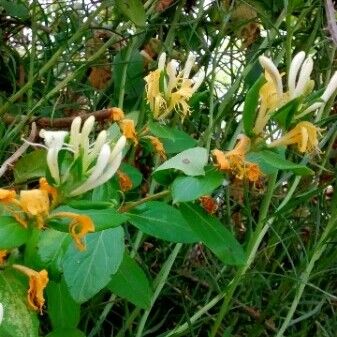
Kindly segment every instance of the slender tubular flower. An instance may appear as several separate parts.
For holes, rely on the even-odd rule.
[[[50,173],[53,179],[55,180],[56,184],[60,184],[60,175],[58,163],[58,154],[63,147],[65,142],[65,138],[69,133],[65,131],[47,131],[43,129],[40,132],[40,137],[44,138],[44,141],[47,148],[47,162]]]
[[[27,298],[29,307],[35,311],[39,311],[42,316],[43,312],[43,308],[45,301],[44,297],[43,292],[47,285],[49,280],[48,277],[48,273],[46,270],[42,270],[39,272],[22,265],[13,264],[13,268],[23,273],[29,277],[29,288]]]
[[[232,173],[235,177],[241,180],[243,179],[247,179],[252,182],[257,182],[262,175],[258,165],[250,162],[246,161],[245,156],[250,150],[250,140],[246,135],[241,135],[238,142],[234,148],[234,149],[225,153],[217,149],[213,150],[212,153],[215,159],[215,166],[217,166],[219,170]]]
[[[155,151],[159,156],[162,160],[166,160],[167,156],[166,157],[166,152],[164,148],[163,143],[156,137],[149,135],[147,136],[146,136],[143,138],[149,139]]]
[[[191,53],[189,54],[184,68],[180,71],[178,71],[179,65],[176,60],[171,60],[165,67],[166,59],[166,54],[162,53],[159,58],[158,65],[158,69],[149,73],[145,78],[146,84],[146,90],[147,100],[154,115],[154,119],[165,119],[174,111],[175,111],[181,114],[182,118],[186,117],[190,112],[190,107],[187,103],[191,97],[198,89],[202,83],[205,77],[205,73],[204,68],[201,68],[197,74],[191,79],[189,77],[193,66],[195,62],[195,56]]]
[[[267,146],[271,147],[271,148],[280,146],[297,145],[299,152],[306,153],[319,152],[318,143],[318,136],[322,130],[311,123],[306,121],[302,121],[297,124],[293,129],[288,132],[282,137],[279,139],[274,141]]]

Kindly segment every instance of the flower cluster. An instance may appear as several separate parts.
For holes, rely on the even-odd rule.
[[[95,120],[94,116],[90,116],[82,125],[82,121],[80,117],[76,117],[73,121],[71,127],[70,134],[66,131],[53,131],[41,130],[40,135],[44,140],[45,146],[47,149],[47,161],[50,174],[54,181],[54,185],[58,187],[67,183],[67,179],[73,181],[70,177],[70,173],[72,165],[77,165],[80,160],[80,178],[77,182],[76,186],[72,185],[69,194],[72,197],[82,194],[103,184],[109,180],[115,174],[121,163],[123,150],[126,144],[126,137],[122,135],[113,148],[107,138],[107,132],[104,130],[99,133],[95,141],[91,142],[89,136],[94,127]],[[65,150],[72,155],[72,164],[68,166],[67,171],[60,172],[59,154],[61,150]],[[69,135],[69,142],[65,141]]]
[[[314,81],[310,79],[313,68],[313,59],[302,51],[295,55],[291,62],[287,81],[289,89],[285,93],[282,82],[282,76],[275,65],[272,60],[264,56],[260,56],[259,60],[261,65],[265,71],[265,77],[266,83],[261,86],[260,93],[260,106],[253,131],[257,135],[262,135],[265,127],[275,111],[279,109],[287,103],[296,98],[308,96],[312,91],[314,87]],[[281,137],[269,143],[268,146],[272,148],[279,146],[297,145],[299,152],[306,153],[318,152],[318,137],[322,130],[309,121],[299,121],[292,129]],[[326,104],[336,91],[337,87],[337,71],[330,80],[325,90],[318,101],[306,106],[306,104],[301,104],[299,108],[295,113],[293,121],[299,120],[311,112],[324,108]]]
[[[223,151],[216,149],[212,151],[212,153],[215,159],[215,164],[219,170],[233,174],[237,179],[241,180],[246,179],[252,182],[256,182],[261,178],[262,174],[257,164],[246,161],[245,156],[250,150],[250,145],[251,141],[248,137],[244,135],[240,135],[239,140],[233,150],[229,151],[225,153]]]
[[[187,102],[198,89],[202,83],[205,77],[205,72],[202,67],[195,76],[191,80],[189,77],[193,66],[195,62],[195,56],[191,53],[189,54],[184,68],[180,71],[178,71],[179,65],[177,61],[173,59],[165,66],[166,62],[166,53],[162,53],[159,58],[158,69],[149,73],[145,78],[146,84],[146,88],[147,100],[153,113],[154,119],[164,119],[170,116],[173,111],[175,111],[181,114],[182,118],[186,117],[190,112],[190,108]]]

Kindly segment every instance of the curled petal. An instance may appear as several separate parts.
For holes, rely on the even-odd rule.
[[[259,61],[261,65],[268,73],[271,77],[274,83],[274,85],[277,90],[277,94],[280,96],[282,95],[283,91],[282,79],[280,74],[277,68],[273,62],[272,61],[272,60],[264,56],[260,56],[259,59]]]
[[[47,285],[49,280],[48,277],[48,273],[46,270],[42,270],[39,272],[22,265],[18,265],[14,264],[13,268],[23,273],[29,277],[29,288],[27,297],[29,306],[34,310],[39,311],[41,315],[45,301],[44,297],[43,292]]]
[[[58,212],[54,214],[53,213],[52,217],[56,217],[67,218],[71,220],[69,227],[69,231],[75,243],[77,248],[81,251],[86,249],[84,241],[84,237],[85,237],[87,233],[94,232],[95,228],[94,224],[89,216],[68,212]]]
[[[290,92],[291,93],[293,93],[295,91],[296,85],[296,81],[298,73],[301,68],[303,62],[305,58],[305,53],[306,52],[302,51],[298,53],[297,53],[292,60],[289,71],[288,82],[288,88]]]

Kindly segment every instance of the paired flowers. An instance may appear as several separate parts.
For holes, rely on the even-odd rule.
[[[186,117],[190,112],[190,106],[188,105],[188,101],[201,85],[205,77],[205,72],[202,67],[192,79],[189,78],[193,66],[195,62],[195,56],[191,53],[189,54],[184,68],[180,71],[178,71],[179,65],[177,61],[173,59],[166,64],[166,53],[162,53],[159,58],[158,65],[158,69],[149,73],[145,78],[146,84],[146,90],[147,100],[154,115],[154,119],[164,119],[170,116],[173,111],[175,111],[181,114],[182,119]]]

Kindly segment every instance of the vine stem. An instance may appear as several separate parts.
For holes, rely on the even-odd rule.
[[[326,227],[323,232],[319,241],[307,266],[301,275],[299,281],[300,283],[296,290],[295,296],[286,317],[283,322],[276,336],[274,337],[283,337],[286,330],[289,326],[302,296],[305,288],[309,281],[310,276],[316,262],[321,256],[324,252],[327,246],[326,241],[331,232],[335,229],[337,222],[337,208],[336,210],[337,202],[337,193],[335,193],[332,204],[332,212],[331,217]]]
[[[262,203],[258,221],[255,232],[251,237],[248,244],[248,255],[247,262],[241,267],[240,267],[235,276],[223,292],[225,297],[216,320],[212,328],[210,333],[210,337],[215,337],[223,319],[228,310],[234,293],[237,287],[243,276],[250,267],[255,258],[259,246],[270,226],[273,221],[273,217],[266,222],[266,219],[270,205],[273,195],[274,190],[276,183],[277,173],[270,176],[267,191],[263,200]]]
[[[149,308],[145,310],[141,319],[139,323],[137,332],[135,337],[141,337],[143,336],[143,332],[146,322],[154,304],[166,282],[168,276],[175,260],[182,246],[182,243],[177,243],[174,248],[172,252],[166,261],[159,273],[155,281],[154,282],[155,290],[153,296],[152,296]]]

